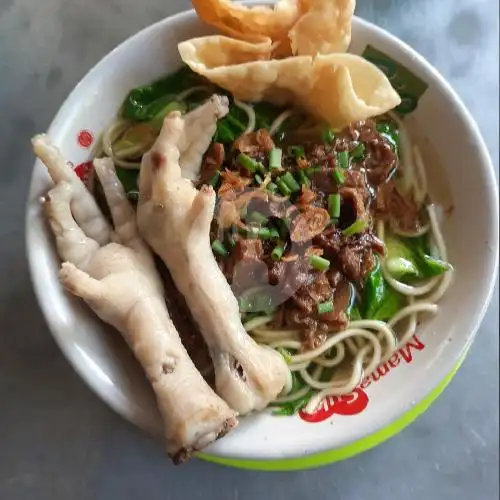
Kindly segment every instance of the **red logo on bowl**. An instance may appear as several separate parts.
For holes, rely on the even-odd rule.
[[[79,145],[83,148],[88,148],[92,145],[94,138],[92,132],[88,130],[84,129],[78,133],[77,137],[77,141]]]
[[[90,185],[92,179],[93,169],[93,165],[92,161],[88,161],[80,164],[75,167],[74,166],[74,170],[77,175],[83,182],[87,187]]]
[[[426,347],[415,334],[412,339],[399,349],[384,363],[362,381],[358,387],[352,393],[341,396],[330,396],[324,399],[317,410],[312,414],[308,414],[303,411],[299,412],[299,417],[306,422],[311,423],[318,423],[323,421],[335,414],[340,415],[355,415],[361,413],[368,405],[369,399],[365,391],[371,384],[377,383],[386,376],[402,362],[406,364],[412,363],[414,354],[422,350]]]
[[[305,413],[303,410],[299,412],[299,417],[306,422],[317,423],[325,420],[334,414],[345,415],[353,415],[361,413],[368,405],[369,399],[365,391],[360,388],[356,388],[352,393],[340,396],[330,396],[325,398],[317,411],[312,414]]]

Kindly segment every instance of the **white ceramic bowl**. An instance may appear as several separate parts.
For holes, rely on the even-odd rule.
[[[316,422],[307,422],[299,417],[281,418],[262,413],[242,419],[238,429],[209,448],[204,458],[242,467],[269,469],[291,469],[310,467],[345,458],[377,444],[401,429],[427,408],[451,378],[471,343],[489,303],[497,269],[498,215],[497,187],[490,159],[476,124],[458,97],[438,72],[408,46],[384,31],[355,17],[351,52],[363,53],[369,44],[390,58],[384,65],[397,89],[410,94],[421,94],[417,108],[404,118],[422,150],[434,194],[447,208],[451,203],[455,208],[443,227],[450,258],[456,270],[455,281],[442,301],[439,315],[423,322],[414,340],[350,396],[328,401],[316,416]],[[49,180],[43,166],[37,161],[34,169],[27,211],[27,246],[34,286],[50,329],[61,349],[84,380],[107,404],[130,421],[154,434],[160,434],[160,422],[152,395],[138,366],[117,333],[106,327],[79,301],[69,296],[62,290],[57,278],[59,263],[51,236],[44,221],[38,198],[49,189]],[[49,129],[49,135],[75,165],[89,159],[89,144],[113,118],[130,88],[151,81],[176,68],[180,63],[176,44],[185,39],[210,33],[191,11],[165,19],[133,36],[110,53],[87,74],[67,99]],[[393,65],[394,60],[404,66],[410,73]],[[409,96],[405,101],[410,106],[412,101]]]

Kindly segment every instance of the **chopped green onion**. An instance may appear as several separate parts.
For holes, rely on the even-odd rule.
[[[286,240],[288,236],[290,223],[290,219],[286,218],[284,219],[280,219],[276,222],[279,228],[280,236],[283,240]]]
[[[209,184],[213,187],[215,188],[217,185],[220,179],[220,173],[218,170],[213,177],[209,180]]]
[[[335,169],[333,173],[333,175],[335,182],[339,185],[343,185],[345,182],[345,177],[343,173],[338,169]]]
[[[271,239],[277,239],[281,236],[280,235],[279,231],[275,228],[271,228],[270,231],[271,235]]]
[[[286,349],[282,347],[278,347],[276,350],[281,354],[287,364],[291,364],[291,363],[293,359],[291,353]]]
[[[276,183],[280,191],[284,196],[288,196],[291,194],[291,190],[289,188],[281,178],[277,179],[276,178]]]
[[[349,155],[347,151],[342,151],[337,154],[337,163],[340,168],[344,169],[348,168],[349,164]]]
[[[271,233],[270,229],[266,227],[261,227],[263,228],[258,229],[258,233],[257,233],[259,238],[267,240],[271,238]]]
[[[363,157],[365,153],[365,146],[363,143],[359,143],[350,153],[351,157],[354,159],[358,160],[362,158],[364,158]]]
[[[269,168],[272,169],[281,169],[282,151],[280,148],[274,148],[270,151],[269,156]]]
[[[218,240],[214,240],[211,246],[212,246],[213,251],[217,253],[222,256],[227,256],[228,254],[228,252],[222,243]]]
[[[273,250],[271,253],[271,256],[272,260],[277,261],[279,261],[281,258],[284,252],[284,247],[283,243],[280,242]]]
[[[245,233],[246,233],[247,238],[251,239],[256,238],[258,237],[259,233],[259,227],[253,226],[249,226]]]
[[[346,228],[342,231],[345,236],[352,236],[359,233],[363,232],[367,225],[367,221],[364,219],[359,218],[361,219],[358,219],[352,224]]]
[[[315,268],[316,270],[323,271],[327,270],[330,266],[330,261],[326,259],[316,255],[311,255],[309,258],[309,262],[311,266]]]
[[[268,220],[268,218],[263,214],[259,212],[255,211],[252,211],[249,216],[249,220],[253,221],[261,225],[263,225],[267,224]]]
[[[238,163],[242,166],[246,168],[251,172],[254,173],[258,171],[262,173],[267,173],[263,164],[255,160],[244,153],[240,153],[237,158]]]
[[[315,167],[310,167],[305,169],[306,174],[309,178],[310,177],[314,176],[314,174],[319,173],[324,169],[320,166],[313,166]]]
[[[377,123],[376,128],[379,133],[390,133],[391,131],[389,123],[383,122],[379,123]]]
[[[335,134],[332,128],[325,128],[322,132],[322,136],[323,142],[330,144],[335,138]]]
[[[329,301],[317,304],[317,308],[318,314],[325,314],[333,311],[334,309],[333,301]]]
[[[274,193],[278,190],[278,186],[273,182],[269,182],[271,183],[267,184],[267,185],[266,189],[272,193]]]
[[[340,215],[341,199],[340,194],[336,193],[334,194],[329,195],[328,200],[328,211],[332,219],[337,219]]]
[[[280,180],[282,180],[290,190],[292,193],[300,191],[300,186],[290,172],[286,172],[283,176],[281,176]]]
[[[230,248],[234,248],[236,246],[236,242],[232,235],[230,234],[228,234],[227,238],[227,242]]]
[[[305,151],[303,147],[301,146],[290,146],[288,149],[288,154],[290,155],[294,155],[296,159],[305,157]]]
[[[258,167],[258,162],[250,157],[244,153],[240,153],[237,158],[238,163],[242,166],[246,168],[251,172],[254,173],[257,171]]]
[[[309,179],[304,171],[304,169],[300,169],[298,172],[298,174],[299,180],[301,185],[305,185],[306,187],[310,187],[311,183]]]
[[[263,181],[262,177],[258,174],[257,173],[254,177],[254,178],[257,183],[257,184],[261,185],[263,182]]]

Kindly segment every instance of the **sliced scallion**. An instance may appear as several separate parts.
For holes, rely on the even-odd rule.
[[[278,190],[278,186],[273,182],[269,182],[271,183],[267,184],[267,185],[266,189],[272,193],[274,193]]]
[[[270,231],[270,238],[273,239],[279,239],[280,235],[279,231],[275,228],[271,228]]]
[[[328,211],[330,215],[331,219],[336,219],[340,216],[341,200],[340,194],[336,193],[334,194],[330,194],[328,198]]]
[[[330,144],[335,138],[335,134],[333,129],[328,127],[322,130],[322,138],[324,143]]]
[[[288,154],[291,155],[295,156],[296,159],[305,157],[305,151],[303,147],[301,146],[290,146],[288,149]]]
[[[362,159],[365,153],[365,146],[363,143],[359,143],[350,153],[351,157],[356,160]]]
[[[271,231],[270,229],[266,227],[263,227],[258,230],[258,237],[261,239],[267,240],[271,238]]]
[[[264,182],[263,181],[262,177],[258,174],[257,173],[254,177],[255,180],[258,185],[260,185]]]
[[[337,154],[337,163],[338,167],[344,169],[348,168],[349,164],[349,155],[347,151],[342,151]]]
[[[315,255],[311,255],[309,258],[309,262],[312,267],[319,271],[323,271],[327,270],[330,266],[330,261],[322,257]]]
[[[334,309],[333,301],[328,301],[321,303],[317,304],[317,308],[318,314],[325,314],[333,311]]]
[[[314,166],[305,169],[306,175],[309,177],[313,177],[316,173],[320,173],[323,170],[321,166]]]
[[[290,195],[292,191],[289,188],[281,178],[277,179],[276,180],[276,184],[281,193],[285,196],[289,196]]]
[[[280,148],[274,148],[270,151],[269,156],[269,168],[272,169],[281,169],[282,151]]]
[[[359,218],[361,219],[358,219],[352,224],[346,228],[342,231],[344,235],[345,236],[352,236],[359,233],[363,232],[367,225],[367,221],[364,219]]]
[[[224,257],[228,255],[228,252],[223,244],[223,243],[218,240],[214,240],[211,246],[214,252],[215,252]]]
[[[219,182],[220,178],[220,173],[218,170],[213,177],[209,180],[209,184],[213,187],[215,188]]]
[[[227,241],[228,245],[230,248],[234,248],[236,246],[236,242],[232,235],[230,233],[227,237]]]
[[[290,172],[286,172],[280,179],[281,180],[285,183],[292,193],[294,192],[298,192],[300,190],[300,186]]]
[[[277,261],[279,261],[281,258],[284,252],[284,247],[283,243],[279,243],[273,250],[271,253],[271,256],[272,260]]]
[[[248,218],[252,221],[258,223],[258,224],[263,225],[267,224],[268,220],[268,218],[263,214],[259,212],[255,211],[254,211],[250,213]]]
[[[335,169],[333,172],[333,177],[335,181],[338,185],[343,185],[345,182],[345,175],[339,169]]]
[[[298,174],[299,180],[301,185],[305,185],[306,187],[310,187],[311,183],[309,179],[304,171],[304,169],[300,169],[298,172]]]
[[[240,153],[237,158],[238,163],[242,166],[246,168],[251,172],[255,173],[257,169],[257,161],[251,158],[247,155],[244,153]]]

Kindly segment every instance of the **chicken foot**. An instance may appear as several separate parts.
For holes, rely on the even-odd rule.
[[[209,234],[215,203],[215,191],[209,186],[204,186],[198,191],[189,179],[183,178],[179,160],[179,145],[185,141],[186,124],[179,112],[173,112],[165,120],[158,139],[150,151],[143,156],[139,184],[138,225],[141,235],[166,264],[179,291],[183,294],[208,346],[215,367],[216,390],[230,406],[241,414],[262,409],[275,399],[285,385],[288,369],[282,357],[272,349],[257,344],[247,333],[242,324],[237,300],[218,266],[211,250]]]
[[[111,159],[94,160],[94,166],[104,190],[114,224],[114,231],[110,232],[111,243],[102,246],[83,230],[80,215],[88,221],[88,213],[74,212],[75,198],[85,204],[91,193],[80,191],[67,177],[59,178],[46,197],[45,210],[56,239],[57,249],[63,261],[60,272],[61,283],[71,293],[82,298],[101,319],[118,329],[142,366],[152,386],[164,424],[167,451],[175,463],[183,462],[196,450],[200,450],[229,431],[237,425],[236,415],[205,381],[191,361],[169,316],[164,299],[164,291],[150,251],[137,232],[135,213],[127,200],[122,186],[117,177]],[[40,154],[49,164],[48,169],[53,171],[52,156]],[[35,138],[38,153],[44,146]],[[104,228],[104,218],[99,210],[100,224]],[[45,137],[44,143],[55,150]]]

